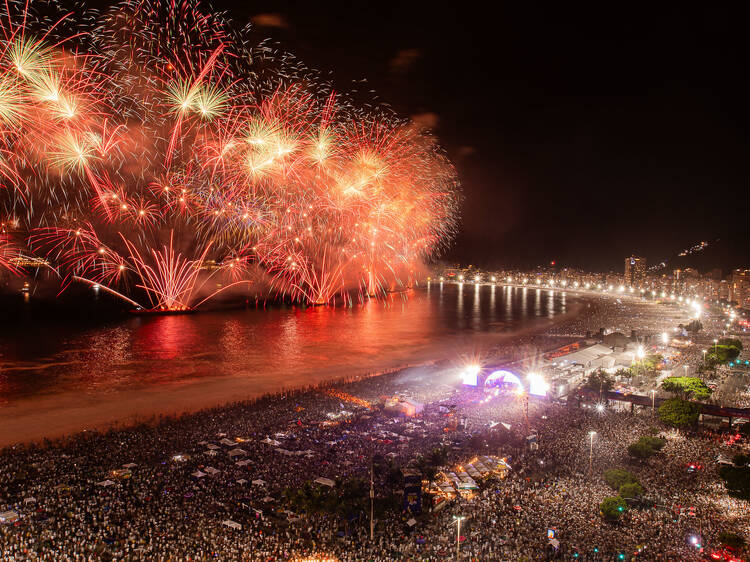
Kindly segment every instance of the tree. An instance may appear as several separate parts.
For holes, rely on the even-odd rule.
[[[684,329],[688,332],[692,333],[694,335],[698,333],[703,327],[702,323],[698,320],[693,320],[688,324],[684,326]]]
[[[448,452],[447,447],[435,447],[432,451],[429,457],[430,464],[437,466],[443,466],[447,461],[447,454]]]
[[[657,452],[646,444],[640,441],[631,444],[627,446],[627,451],[630,456],[635,458],[642,459],[649,458]]]
[[[652,456],[662,449],[667,444],[665,440],[651,436],[641,436],[639,440],[629,445],[627,448],[629,455],[635,458],[642,459],[648,458]]]
[[[600,512],[607,520],[616,521],[627,511],[627,504],[623,498],[619,496],[612,496],[604,499],[600,505]]]
[[[693,403],[674,397],[663,402],[659,409],[659,417],[662,422],[673,427],[682,428],[691,427],[697,423],[699,415],[699,407]]]
[[[661,383],[661,388],[666,391],[680,396],[684,399],[691,397],[697,400],[703,400],[708,399],[711,395],[712,391],[699,377],[669,377]]]
[[[638,440],[644,443],[656,451],[660,451],[666,444],[666,439],[659,438],[652,436],[643,436]]]
[[[736,348],[740,351],[744,350],[743,349],[743,345],[741,340],[737,338],[722,337],[718,341],[719,345],[731,346]]]
[[[644,369],[647,371],[652,371],[656,369],[658,365],[662,363],[664,359],[662,355],[658,354],[647,354],[642,361]]]
[[[706,358],[706,363],[712,366],[723,364],[733,361],[739,356],[742,348],[734,345],[721,344],[717,343],[709,348]]]
[[[625,378],[629,379],[632,378],[633,374],[631,370],[627,368],[619,368],[613,375],[616,379],[617,377],[621,378]]]
[[[719,470],[720,477],[724,480],[725,486],[730,496],[750,501],[750,467],[745,466],[743,467],[728,466],[724,465]]]
[[[422,473],[424,477],[428,482],[428,489],[430,489],[438,471],[434,465],[427,465],[422,468]]]
[[[636,482],[634,483],[623,484],[619,489],[619,493],[620,497],[625,498],[635,498],[643,495],[644,491],[643,487],[638,483]]]
[[[719,542],[723,545],[727,547],[741,549],[745,544],[745,539],[739,534],[733,532],[725,531],[721,531],[717,537]]]
[[[605,471],[603,475],[605,482],[615,490],[619,490],[620,487],[625,484],[637,483],[637,479],[634,474],[624,469],[610,469]]]
[[[613,386],[613,379],[606,372],[599,370],[591,373],[583,386],[586,389],[601,393],[609,391]]]

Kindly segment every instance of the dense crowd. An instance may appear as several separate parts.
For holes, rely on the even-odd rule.
[[[471,560],[617,559],[618,555],[654,560],[696,560],[699,552],[687,539],[696,535],[711,546],[722,529],[750,533],[749,506],[729,497],[717,477],[716,456],[744,447],[710,432],[680,433],[661,428],[649,409],[638,412],[597,411],[578,404],[531,400],[527,403],[508,392],[490,399],[480,390],[461,389],[455,371],[439,365],[408,370],[340,385],[274,396],[104,433],[83,433],[64,440],[8,449],[0,455],[0,512],[17,512],[19,520],[0,525],[0,561],[176,560],[290,560],[310,558],[343,560],[433,560],[455,555],[457,530],[454,517],[463,516],[460,555]],[[481,453],[505,457],[512,468],[506,479],[489,479],[474,493],[449,499],[443,509],[432,513],[425,497],[421,516],[403,509],[386,469],[372,470],[376,499],[397,496],[391,511],[378,514],[373,542],[369,537],[369,514],[367,508],[352,517],[331,512],[297,513],[287,500],[288,492],[309,484],[326,491],[328,483],[312,484],[315,479],[331,479],[339,486],[347,479],[360,478],[369,483],[373,458],[386,459],[390,467],[408,467],[436,448],[446,451],[445,470]],[[602,479],[603,470],[623,467],[633,471],[645,489],[649,507],[633,507],[616,526],[603,520],[598,507],[604,497],[615,494]],[[657,430],[668,441],[663,451],[649,461],[630,461],[625,447],[640,436]],[[383,398],[397,396],[424,409],[415,416],[398,415]],[[535,433],[538,448],[526,446],[528,433]],[[558,544],[548,541],[547,529],[555,529]],[[702,466],[688,473],[690,463]]]

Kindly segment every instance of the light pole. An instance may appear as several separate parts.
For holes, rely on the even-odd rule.
[[[652,400],[652,412],[655,412],[655,396],[656,390],[654,389],[651,390]]]
[[[370,537],[371,543],[374,539],[374,454],[371,458],[370,485]]]
[[[591,474],[592,469],[593,455],[593,439],[597,432],[593,431],[589,431],[590,442],[590,446],[589,467],[589,471]]]
[[[645,351],[642,345],[639,345],[637,349],[636,350],[636,356],[638,360],[637,363],[638,368],[637,369],[637,374],[640,374],[643,367],[643,360],[645,355]]]
[[[456,551],[456,560],[460,560],[460,536],[461,522],[467,518],[464,516],[455,516],[454,514],[453,519],[457,524],[457,528]]]
[[[713,340],[713,341],[715,349],[714,350],[715,356],[717,356],[717,345],[718,341],[715,337]]]
[[[703,357],[703,362],[705,366],[706,360],[706,356],[707,350],[703,349],[702,351]]]

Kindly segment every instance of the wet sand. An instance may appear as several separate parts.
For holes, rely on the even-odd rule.
[[[501,356],[521,338],[544,333],[553,327],[575,318],[586,310],[584,299],[570,303],[567,311],[554,317],[532,320],[515,330],[499,334],[474,334],[469,337],[459,335],[437,339],[418,349],[404,349],[388,358],[373,357],[354,370],[348,365],[333,366],[325,371],[316,370],[305,373],[304,384],[291,384],[284,388],[279,386],[277,377],[258,372],[253,377],[210,376],[167,384],[110,390],[104,389],[88,392],[65,391],[15,400],[0,406],[0,446],[50,439],[83,431],[131,424],[158,416],[176,414],[214,407],[292,388],[313,385],[328,381],[367,376],[422,364],[430,364],[436,361],[454,361],[458,358],[480,355],[486,359],[492,356]]]

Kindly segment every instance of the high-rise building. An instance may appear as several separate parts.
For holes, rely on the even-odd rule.
[[[633,255],[625,259],[624,280],[625,285],[633,287],[641,286],[644,283],[646,275],[646,260],[644,258]]]
[[[750,309],[750,270],[743,270],[737,269],[732,272],[730,290],[730,300],[735,302],[742,308]]]

